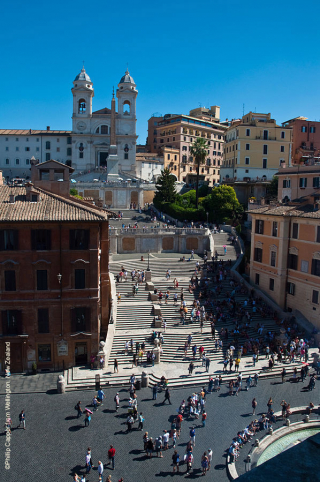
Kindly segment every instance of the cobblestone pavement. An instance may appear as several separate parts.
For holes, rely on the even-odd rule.
[[[139,482],[160,480],[172,476],[171,458],[173,451],[171,447],[162,458],[146,459],[143,451],[142,432],[137,431],[136,424],[132,433],[125,434],[128,402],[128,392],[124,388],[120,390],[121,403],[119,413],[115,413],[113,400],[116,389],[105,390],[106,398],[103,405],[93,414],[90,427],[84,429],[83,418],[76,420],[74,406],[81,399],[83,407],[91,402],[94,391],[74,391],[62,395],[54,394],[52,390],[47,393],[11,394],[11,417],[16,428],[18,421],[18,415],[22,408],[26,413],[26,430],[16,429],[12,431],[10,470],[4,470],[5,435],[2,431],[0,438],[0,457],[1,471],[6,482],[26,481],[41,482],[45,479],[52,479],[56,482],[68,481],[72,482],[72,473],[84,473],[84,462],[87,447],[91,445],[94,465],[100,460],[107,464],[107,451],[111,442],[117,450],[115,472],[105,468],[104,479],[112,472],[112,481],[118,481],[122,475],[125,482]],[[251,409],[252,397],[256,397],[258,402],[257,413],[265,412],[267,400],[272,396],[274,403],[274,409],[279,411],[281,399],[285,398],[293,406],[307,405],[311,401],[318,406],[320,381],[316,381],[316,389],[312,392],[302,391],[302,383],[294,384],[287,382],[283,384],[279,383],[279,379],[260,381],[257,387],[240,393],[238,397],[228,395],[227,387],[223,386],[220,393],[207,394],[207,426],[196,428],[196,438],[194,472],[187,478],[194,479],[201,476],[200,461],[202,453],[209,448],[213,449],[213,461],[211,470],[207,476],[207,480],[227,481],[225,452],[237,431],[242,429],[252,420]],[[138,409],[143,412],[145,419],[144,429],[154,438],[170,427],[170,423],[182,399],[186,399],[194,390],[190,388],[171,391],[171,404],[162,405],[163,394],[158,394],[158,399],[153,402],[151,389],[143,389],[137,392],[138,398]],[[183,422],[181,435],[177,445],[177,449],[182,459],[189,437],[190,427],[195,424],[199,426],[199,422],[187,419]],[[0,426],[4,427],[5,417],[4,396],[0,396]],[[95,467],[87,478],[88,482],[98,482],[98,475]],[[244,470],[243,457],[239,457],[237,468],[241,474]],[[184,464],[179,475],[173,475],[177,479],[186,477]],[[4,379],[0,379],[0,390],[3,394]],[[12,377],[11,384],[14,392],[16,381]],[[285,468],[281,467],[281,472],[285,478]],[[298,477],[294,482],[300,482]]]

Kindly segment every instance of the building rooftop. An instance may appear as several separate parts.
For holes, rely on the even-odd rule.
[[[95,206],[87,206],[70,198],[66,198],[32,186],[32,194],[39,194],[38,202],[31,202],[27,200],[27,187],[12,187],[5,185],[0,186],[0,222],[13,222],[56,221],[67,221],[71,222],[76,221],[86,222],[97,221],[106,221],[109,214]],[[14,202],[10,202],[10,195],[14,195]]]
[[[81,71],[76,77],[74,81],[84,81],[92,83],[90,78],[86,72],[84,66]]]
[[[93,112],[93,115],[98,115],[111,114],[111,109],[110,109],[106,107],[104,108],[103,108],[99,110]]]
[[[36,135],[44,135],[42,134],[51,135],[66,135],[70,136],[72,133],[72,131],[58,130],[43,130],[23,129],[0,129],[0,135],[23,135],[27,136]]]
[[[320,209],[316,210],[313,204],[305,204],[301,206],[295,205],[282,205],[278,206],[270,205],[255,209],[249,211],[250,214],[266,215],[285,216],[296,217],[311,218],[320,219]]]
[[[124,76],[121,78],[120,83],[120,84],[123,83],[128,83],[135,84],[133,77],[131,76],[128,70],[129,69],[127,69]]]

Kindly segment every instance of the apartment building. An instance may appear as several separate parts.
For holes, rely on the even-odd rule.
[[[303,198],[298,202],[285,205],[268,205],[250,211],[253,220],[252,224],[251,245],[250,276],[251,282],[260,288],[284,310],[289,311],[297,310],[302,314],[320,330],[320,214],[318,196],[311,196],[307,199]]]
[[[303,164],[311,158],[318,161],[320,160],[320,122],[310,121],[305,117],[300,116],[287,121],[282,124],[283,127],[292,129],[292,154],[290,159],[292,164]]]
[[[305,165],[297,164],[290,167],[286,167],[280,168],[277,174],[278,178],[278,199],[285,202],[318,193],[320,197],[320,163],[310,163],[314,160],[308,160]]]
[[[93,205],[62,194],[69,191],[69,167],[53,161],[32,166],[32,181],[23,187],[12,187],[8,185],[0,185],[0,261],[2,268],[0,274],[0,299],[1,311],[0,340],[0,372],[4,372],[5,349],[6,343],[10,343],[11,372],[24,372],[31,369],[32,364],[36,363],[39,371],[60,369],[87,363],[91,353],[98,354],[100,340],[105,338],[107,332],[110,308],[110,289],[108,265],[109,253],[108,226],[108,214]],[[50,185],[53,192],[45,190]]]
[[[151,152],[162,153],[164,148],[170,148],[178,150],[179,156],[179,165],[175,171],[173,163],[172,174],[176,175],[177,179],[192,185],[196,179],[196,167],[195,160],[190,152],[193,142],[199,137],[204,138],[207,142],[208,147],[206,160],[204,165],[200,166],[200,181],[205,182],[212,186],[219,182],[220,176],[220,166],[222,162],[223,155],[224,135],[227,128],[227,122],[220,122],[220,107],[213,105],[210,109],[203,107],[191,110],[188,115],[168,114],[162,117],[152,117],[148,122],[148,133],[147,144]]]

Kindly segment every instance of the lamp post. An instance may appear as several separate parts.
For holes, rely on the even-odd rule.
[[[206,214],[207,218],[207,228],[208,226],[208,219],[209,213],[207,210]]]
[[[148,251],[148,260],[147,271],[150,271],[150,251]]]

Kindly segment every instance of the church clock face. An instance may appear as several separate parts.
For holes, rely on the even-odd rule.
[[[81,131],[85,130],[86,128],[86,123],[81,121],[77,123],[77,129]]]

